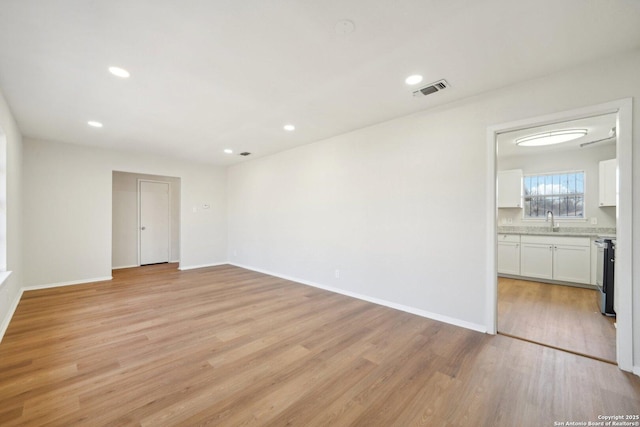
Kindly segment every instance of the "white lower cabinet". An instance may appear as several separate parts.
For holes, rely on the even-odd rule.
[[[498,265],[497,269],[499,274],[520,275],[520,235],[498,234],[498,242],[497,246],[498,250],[497,256],[498,260]]]
[[[551,244],[532,243],[523,241],[521,249],[521,275],[534,278],[553,279],[553,245]],[[523,236],[523,239],[528,236]]]
[[[554,280],[572,282],[584,284],[590,284],[591,271],[589,239],[587,239],[587,245],[583,246],[558,244],[554,246],[553,276]]]
[[[522,235],[521,239],[520,264],[520,275],[533,278],[547,279],[584,284],[590,284],[591,278],[591,254],[590,239],[586,237],[536,236]]]

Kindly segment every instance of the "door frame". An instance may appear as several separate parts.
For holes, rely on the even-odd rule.
[[[138,178],[137,181],[137,265],[141,267],[141,225],[141,186],[142,182],[168,184],[168,215],[169,219],[167,236],[168,242],[168,262],[171,262],[172,258],[172,242],[171,238],[172,234],[172,230],[171,226],[172,220],[171,216],[172,200],[171,194],[172,192],[172,183],[168,181],[155,180],[142,178]]]
[[[617,363],[619,368],[626,371],[633,371],[633,333],[632,266],[633,257],[632,250],[632,186],[633,182],[632,171],[632,98],[626,98],[600,104],[491,126],[487,127],[487,190],[487,202],[494,214],[487,215],[487,229],[486,249],[487,259],[486,296],[486,317],[485,321],[488,333],[497,334],[497,300],[498,296],[497,277],[497,138],[499,134],[526,128],[562,122],[606,114],[617,113],[616,124],[617,128],[616,155],[618,162],[618,189],[616,215],[616,228],[617,244],[615,269],[616,281],[616,311],[617,315],[616,348]]]

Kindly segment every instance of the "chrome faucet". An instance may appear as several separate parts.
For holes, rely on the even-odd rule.
[[[549,231],[557,231],[559,227],[559,226],[555,224],[553,212],[550,210],[546,212],[546,217],[545,222],[549,221],[550,218],[551,222],[551,230]]]

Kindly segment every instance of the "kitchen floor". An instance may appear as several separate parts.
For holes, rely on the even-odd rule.
[[[499,277],[498,282],[498,332],[505,334],[610,362],[616,363],[616,345],[615,318],[603,316],[598,309],[597,294],[595,290]]]

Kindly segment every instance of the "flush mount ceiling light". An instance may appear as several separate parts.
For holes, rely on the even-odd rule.
[[[103,124],[99,122],[95,121],[88,121],[87,124],[92,127],[98,128],[102,128],[103,126]]]
[[[423,76],[419,75],[410,75],[412,76],[408,76],[405,80],[405,83],[408,85],[414,85],[419,83],[422,82],[423,78]]]
[[[284,125],[283,129],[289,132],[291,132],[295,130],[295,126],[291,124],[288,124]]]
[[[531,135],[516,139],[515,143],[519,146],[525,146],[529,147],[534,146],[543,146],[557,144],[581,138],[587,134],[587,129],[571,129],[569,130],[563,130],[540,133],[540,134]]]
[[[228,154],[232,154],[233,152],[233,150],[231,149],[224,149],[224,151],[223,149],[224,153]]]
[[[109,72],[118,77],[123,78],[128,78],[130,77],[130,73],[126,70],[122,68],[113,66],[112,66],[108,68]]]

